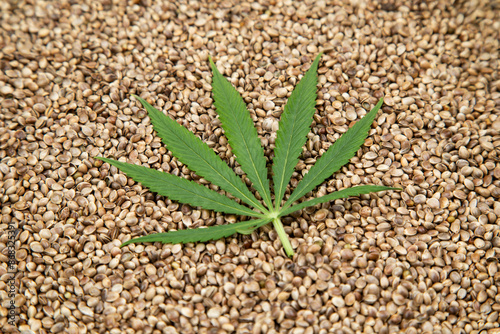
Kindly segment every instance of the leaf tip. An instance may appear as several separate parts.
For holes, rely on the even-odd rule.
[[[121,248],[129,245],[132,244],[139,242],[150,242],[148,241],[143,241],[144,238],[148,236],[142,236],[144,237],[139,237],[130,239],[122,243],[119,247]]]
[[[382,96],[374,107],[370,112],[373,116],[374,118],[375,116],[378,112],[382,106],[384,101],[383,97]]]
[[[93,158],[101,161],[106,162],[107,162],[108,159],[103,157],[96,156]]]
[[[139,96],[135,94],[131,94],[131,96],[138,100],[143,106],[144,107],[145,107],[150,104],[145,100]]]
[[[130,244],[134,243],[134,239],[129,239],[131,240],[128,240],[122,243],[119,247],[122,248]]]
[[[218,69],[217,68],[211,56],[208,56],[209,63],[213,73],[214,72]]]
[[[323,52],[320,52],[315,58],[312,64],[311,63],[311,67],[316,67],[316,72],[319,65],[319,62],[323,54]]]

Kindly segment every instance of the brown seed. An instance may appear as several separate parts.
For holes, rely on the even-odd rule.
[[[42,253],[43,251],[44,250],[42,245],[38,242],[34,242],[30,244],[30,247],[32,251],[38,253]]]
[[[37,103],[33,106],[33,110],[35,110],[35,111],[40,113],[45,112],[45,110],[48,108],[42,103]]]

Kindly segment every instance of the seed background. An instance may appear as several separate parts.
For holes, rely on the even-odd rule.
[[[126,1],[1,1],[0,54],[0,232],[0,327],[7,332],[13,329],[6,324],[10,299],[7,293],[8,227],[12,224],[21,229],[16,244],[18,329],[24,333],[392,333],[477,333],[499,327],[500,295],[499,251],[500,103],[498,63],[500,21],[497,1],[308,1],[208,2]],[[133,93],[141,95],[204,140],[241,175],[213,109],[208,54],[241,93],[256,124],[267,158],[271,159],[280,112],[288,96],[320,50],[325,53],[320,64],[317,106],[314,122],[291,185],[295,186],[310,166],[354,122],[360,119],[383,95],[385,103],[364,146],[350,162],[309,196],[318,196],[356,184],[379,184],[404,187],[403,191],[343,200],[304,210],[283,220],[298,254],[290,261],[284,254],[275,231],[264,228],[257,233],[201,244],[155,246],[138,244],[119,249],[124,237],[239,221],[239,217],[219,214],[175,203],[154,194],[93,157],[111,156],[206,183],[171,156],[154,132],[143,108],[129,97]]]

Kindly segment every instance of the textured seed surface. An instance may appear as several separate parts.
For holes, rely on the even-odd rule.
[[[10,300],[6,280],[0,281],[0,324],[3,332],[46,333],[491,333],[499,328],[500,304],[500,162],[499,8],[494,1],[380,1],[148,1],[60,1],[0,1],[2,24],[0,28],[0,277],[7,278],[9,225],[19,229],[16,239],[16,331],[6,323]],[[290,185],[294,187],[325,151],[382,97],[386,100],[362,148],[348,164],[308,195],[312,198],[354,185],[377,184],[400,187],[404,190],[342,199],[305,209],[283,219],[297,255],[287,259],[275,231],[266,226],[252,234],[199,244],[174,245],[140,244],[119,248],[123,240],[151,233],[236,222],[242,219],[183,205],[152,193],[94,156],[113,157],[205,183],[172,156],[155,133],[144,109],[129,95],[137,93],[208,143],[227,163],[242,176],[213,107],[208,55],[243,96],[270,162],[280,115],[289,96],[319,51],[324,53],[319,68],[317,107],[312,126]]]

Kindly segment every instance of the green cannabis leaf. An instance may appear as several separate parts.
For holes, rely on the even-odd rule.
[[[273,202],[263,149],[249,113],[239,93],[220,73],[210,57],[209,61],[213,74],[212,84],[216,110],[229,143],[238,162],[262,200],[258,199],[226,163],[211,149],[191,132],[138,96],[133,95],[146,109],[155,129],[169,151],[191,170],[249,206],[250,208],[193,181],[145,167],[101,157],[96,158],[116,167],[133,179],[151,190],[170,199],[211,210],[250,217],[254,219],[231,224],[153,234],[129,240],[123,243],[122,247],[131,243],[144,242],[181,243],[209,241],[231,236],[236,233],[249,234],[258,228],[272,222],[288,256],[293,256],[294,252],[280,218],[303,208],[342,198],[375,192],[399,189],[384,186],[368,185],[349,188],[296,204],[299,199],[337,171],[353,157],[365,140],[375,116],[383,103],[383,99],[364,117],[355,124],[332,145],[328,149],[298,184],[289,197],[285,199],[285,193],[307,137],[315,110],[317,75],[320,53],[289,98],[283,112],[277,133],[274,162],[272,167],[273,175],[274,200]]]

